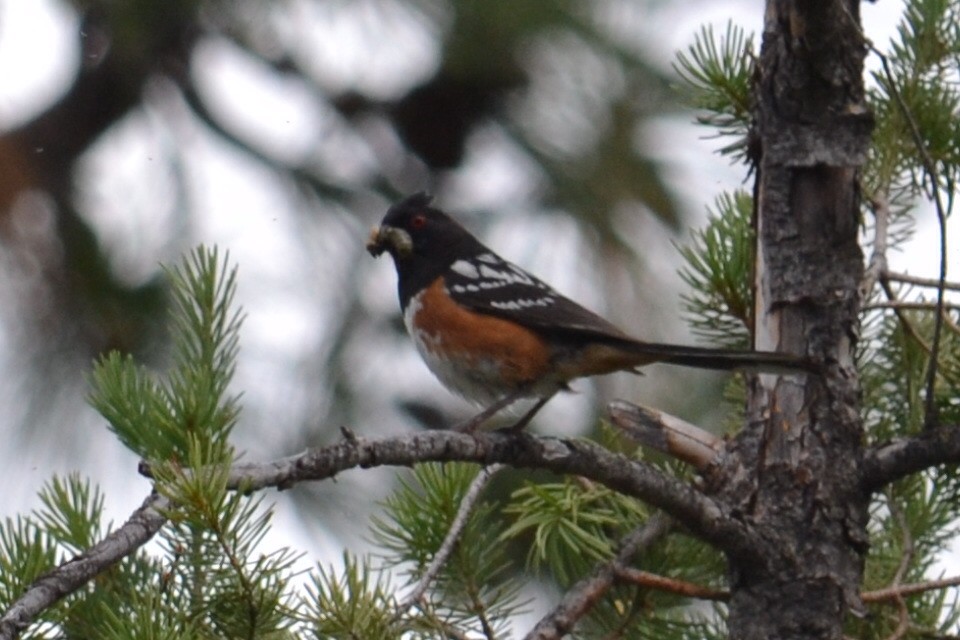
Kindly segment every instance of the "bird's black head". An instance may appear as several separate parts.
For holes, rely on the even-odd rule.
[[[442,211],[430,206],[432,198],[427,194],[421,192],[410,196],[389,208],[380,225],[372,230],[366,249],[376,258],[384,252],[390,253],[399,266],[400,262],[425,258],[435,259],[453,245],[458,245],[473,238],[464,228]]]
[[[389,208],[379,227],[373,229],[366,246],[369,253],[377,258],[386,251],[393,259],[398,273],[401,303],[405,306],[410,297],[422,288],[429,285],[457,260],[469,258],[484,252],[485,248],[462,226],[442,211],[430,206],[431,197],[421,192],[408,197]]]

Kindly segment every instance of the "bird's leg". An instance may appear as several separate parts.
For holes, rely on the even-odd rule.
[[[532,419],[553,396],[555,394],[551,394],[540,398],[533,407],[529,410],[513,425],[499,430],[508,433],[518,433],[523,430]]]
[[[501,410],[527,395],[530,391],[526,386],[501,398],[470,419],[456,426],[453,430],[469,433],[475,430]],[[511,426],[500,429],[500,431],[512,433],[520,432],[555,394],[550,394],[538,399],[535,405],[528,410],[520,419]]]
[[[524,386],[498,400],[473,417],[455,426],[452,430],[469,433],[474,431],[484,423],[500,411],[526,395],[529,391],[528,387]],[[525,415],[522,420],[525,423],[534,416],[530,415]],[[538,411],[542,404],[538,404],[535,408]]]

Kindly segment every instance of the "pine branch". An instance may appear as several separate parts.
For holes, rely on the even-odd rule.
[[[453,552],[454,548],[469,520],[470,515],[483,490],[495,474],[502,469],[504,465],[496,464],[481,470],[472,483],[464,496],[457,513],[443,542],[431,562],[411,593],[397,608],[397,617],[401,616],[411,607],[420,602],[430,585],[434,581]]]
[[[576,623],[586,615],[593,606],[614,584],[618,570],[638,552],[649,547],[669,532],[671,525],[670,519],[662,515],[654,515],[642,526],[627,535],[621,543],[621,549],[611,561],[597,567],[593,574],[579,581],[568,590],[559,604],[548,614],[526,635],[524,640],[559,640],[572,630]]]
[[[163,512],[170,507],[169,500],[153,492],[121,527],[80,555],[66,562],[34,582],[20,598],[10,606],[0,619],[0,640],[14,640],[41,613],[65,597],[81,588],[96,576],[110,568],[147,542],[157,533],[167,520]]]
[[[250,491],[270,486],[283,489],[300,482],[327,479],[346,469],[391,465],[407,466],[425,461],[464,461],[486,465],[501,463],[515,467],[548,470],[561,475],[579,475],[595,481],[623,494],[635,497],[663,510],[698,537],[729,554],[751,562],[762,562],[762,543],[742,521],[727,516],[719,504],[691,487],[651,466],[613,453],[590,441],[541,437],[527,433],[511,434],[498,432],[465,434],[451,431],[438,430],[374,440],[359,438],[346,430],[347,437],[339,443],[268,463],[234,465],[227,483],[233,488]]]
[[[955,464],[960,462],[960,425],[942,425],[917,435],[897,439],[892,442],[868,448],[864,456],[862,467],[862,486],[864,490],[872,493],[891,483],[909,475],[937,465],[946,464]]]

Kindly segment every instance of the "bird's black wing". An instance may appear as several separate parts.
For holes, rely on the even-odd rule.
[[[630,337],[605,319],[560,294],[551,287],[522,269],[490,252],[454,262],[444,278],[448,292],[457,303],[472,310],[509,320],[538,331],[553,334],[633,341]]]
[[[515,265],[491,253],[482,253],[472,258],[456,260],[444,277],[447,289],[455,302],[472,310],[509,320],[569,344],[597,341],[615,345],[644,356],[638,363],[663,362],[706,369],[733,370],[739,369],[788,372],[817,370],[815,366],[803,358],[782,353],[728,350],[640,341],[628,335],[606,320],[560,294],[548,285]]]

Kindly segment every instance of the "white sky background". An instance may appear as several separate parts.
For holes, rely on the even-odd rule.
[[[203,216],[189,221],[193,237],[229,249],[234,262],[240,265],[240,297],[247,314],[237,385],[249,397],[253,388],[270,397],[258,399],[268,408],[300,400],[285,396],[286,381],[301,374],[292,364],[300,352],[320,340],[324,314],[304,293],[335,274],[317,271],[317,255],[324,247],[305,247],[298,237],[300,222],[282,212],[287,205],[266,170],[210,141],[200,130],[182,132],[192,139],[192,169],[202,172],[191,179],[191,206]],[[0,0],[0,128],[7,129],[33,116],[65,89],[76,67],[75,17],[53,0]],[[149,240],[166,236],[170,226],[183,223],[170,210],[154,202],[133,202],[117,197],[169,142],[147,112],[124,124],[106,152],[98,154],[84,170],[102,174],[99,192],[84,195],[89,201],[90,220],[114,254],[118,270],[135,281],[151,274],[138,272],[144,255],[155,256],[153,263],[175,259]],[[255,65],[211,41],[197,56],[198,73],[211,91],[211,102],[249,132],[248,139],[279,158],[303,160],[319,152],[310,142],[323,136],[329,114],[317,113],[309,96],[259,71]],[[682,200],[693,211],[701,211],[723,190],[743,186],[743,172],[713,153],[716,143],[702,138],[708,132],[687,122],[664,120],[646,134],[657,141]],[[675,52],[689,44],[701,25],[710,21],[721,31],[729,18],[751,30],[759,31],[763,2],[758,1],[667,3],[642,20],[642,42],[668,68]],[[0,452],[0,483],[8,487],[0,496],[0,517],[36,508],[35,493],[53,471],[66,474],[77,462],[62,451],[50,461],[42,450]],[[146,480],[129,481],[137,462],[110,437],[102,437],[102,451],[79,471],[103,487],[112,519],[122,521],[150,490]],[[523,193],[512,166],[502,154],[464,174],[463,181],[474,207],[489,203],[497,193]],[[930,278],[937,276],[937,230],[932,213],[926,212],[909,251],[890,254],[891,268]],[[382,85],[385,92],[401,91],[432,70],[436,53],[413,31],[403,36],[413,44],[411,58],[397,61],[394,86]],[[882,0],[863,4],[865,32],[883,49],[899,15],[900,3]],[[339,549],[341,542],[320,543],[317,530],[304,534],[288,504],[278,500],[278,530],[290,534],[293,547]],[[370,307],[384,309],[396,304],[392,266],[385,259],[374,267],[380,276],[365,295]],[[678,256],[669,241],[650,242],[651,262],[661,264],[662,276],[681,286],[675,274]],[[386,362],[402,357],[415,373],[403,383],[411,388],[434,383],[409,349],[403,354],[384,354]],[[492,242],[506,255],[523,263],[523,250],[505,240],[516,232],[508,225],[494,229]],[[276,429],[276,424],[253,425],[237,434],[243,443],[282,441],[282,437],[252,429]],[[577,291],[577,275],[537,269],[539,274],[562,290]],[[356,162],[340,168],[345,178],[361,180],[375,159],[358,154]],[[960,224],[951,226],[952,280],[960,279]],[[0,323],[0,369],[16,359],[4,325]],[[149,100],[158,111],[181,108],[158,86]],[[104,429],[101,420],[91,412],[77,418],[76,429]],[[332,238],[328,241],[363,244],[365,230],[358,223],[354,237]],[[548,411],[567,411],[575,397],[552,403]],[[129,210],[153,212],[143,217],[130,217]],[[344,78],[350,75],[350,60],[345,60]],[[345,27],[340,35],[348,42],[351,32]],[[229,87],[229,100],[217,95]],[[12,428],[0,422],[0,433]]]

